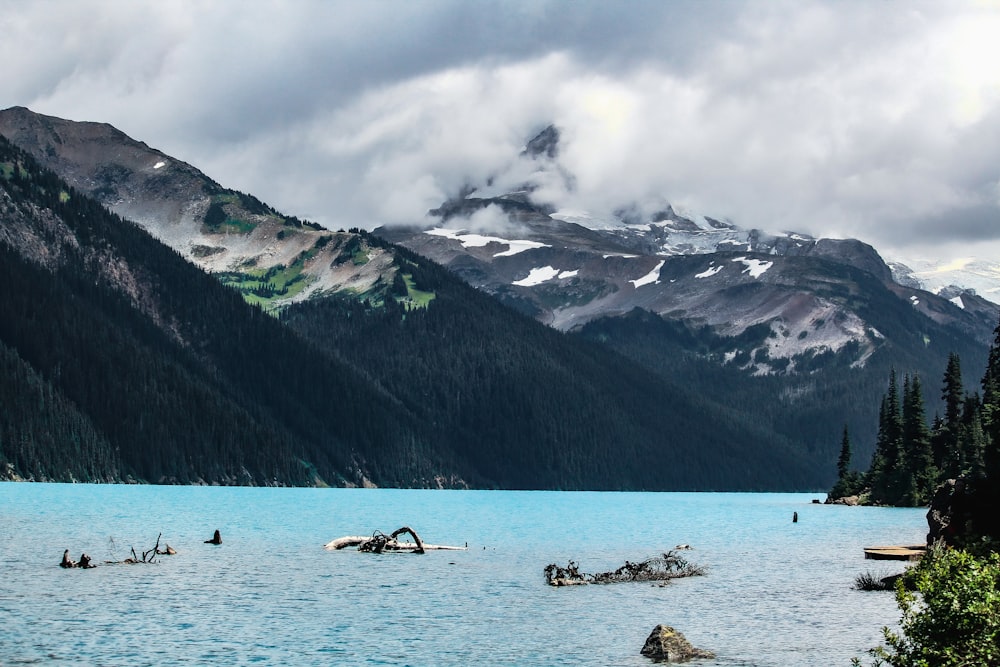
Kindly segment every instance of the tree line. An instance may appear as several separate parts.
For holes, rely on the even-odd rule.
[[[955,353],[949,355],[941,386],[942,414],[938,412],[928,424],[924,400],[924,390],[919,375],[904,375],[901,388],[895,370],[890,371],[887,390],[880,401],[875,448],[868,471],[864,473],[851,469],[852,447],[848,429],[844,428],[838,465],[838,479],[829,494],[835,498],[860,494],[870,503],[897,506],[921,506],[929,503],[939,485],[946,480],[962,477],[975,481],[1000,479],[1000,324],[988,353],[986,369],[978,390],[967,390],[963,384],[960,356]]]

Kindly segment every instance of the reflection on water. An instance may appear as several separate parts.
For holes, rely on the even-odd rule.
[[[638,652],[656,623],[674,625],[696,646],[714,651],[719,658],[699,665],[782,667],[845,665],[880,641],[880,628],[899,619],[892,594],[852,591],[853,578],[862,572],[897,572],[903,565],[865,562],[861,547],[878,543],[920,543],[927,529],[923,510],[814,505],[809,494],[688,494],[277,489],[22,484],[0,483],[0,627],[0,663],[135,665],[151,664],[442,665],[650,665]],[[694,547],[684,556],[708,569],[707,576],[678,580],[666,586],[642,584],[553,588],[544,585],[543,566],[575,560],[584,571],[603,571],[657,554],[685,542]],[[469,551],[379,555],[325,551],[321,545],[338,536],[392,530],[411,525],[426,542],[469,545]],[[76,559],[84,550],[98,563],[150,549],[160,535],[179,552],[152,565],[106,565],[87,571],[58,568],[64,548]],[[204,544],[218,528],[223,544]]]

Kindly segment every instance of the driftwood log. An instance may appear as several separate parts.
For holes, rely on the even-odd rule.
[[[546,581],[551,586],[562,586],[632,582],[665,582],[672,579],[705,574],[705,569],[686,560],[672,550],[658,556],[635,563],[628,561],[616,570],[591,574],[580,572],[578,564],[571,560],[565,567],[550,563],[544,570]]]
[[[414,530],[407,526],[402,526],[388,535],[376,530],[371,536],[345,536],[332,540],[323,546],[328,550],[339,550],[351,547],[357,547],[358,551],[373,553],[402,552],[422,554],[429,550],[465,550],[467,547],[428,544],[424,543]],[[400,542],[397,538],[404,534],[409,534],[413,542]]]

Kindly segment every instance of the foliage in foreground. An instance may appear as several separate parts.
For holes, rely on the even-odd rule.
[[[874,657],[873,666],[890,665],[894,667],[968,667],[1000,664],[1000,554],[994,553],[980,559],[962,550],[934,547],[907,575],[909,586],[901,580],[896,583],[896,601],[902,613],[900,624],[901,634],[884,627],[885,644],[868,652]],[[855,658],[853,664],[857,667],[862,664]]]

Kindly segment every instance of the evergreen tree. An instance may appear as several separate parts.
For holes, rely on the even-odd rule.
[[[890,370],[888,390],[882,401],[880,409],[878,434],[868,481],[871,488],[871,498],[876,503],[893,505],[898,504],[907,484],[906,473],[904,469],[902,451],[902,417],[895,369]]]
[[[945,477],[953,477],[959,474],[966,464],[959,439],[965,401],[965,393],[962,382],[960,360],[958,354],[950,353],[943,381],[942,398],[945,408],[944,420],[935,425],[933,448],[934,452],[934,463]]]
[[[906,478],[905,485],[900,488],[903,504],[917,506],[929,502],[937,482],[937,471],[934,465],[931,448],[930,433],[927,426],[921,384],[918,375],[908,378],[904,381],[904,398],[902,406],[902,445]]]
[[[851,455],[851,445],[847,426],[845,425],[843,430],[841,450],[838,459],[837,467],[838,469],[838,479],[844,480],[850,471]]]
[[[983,393],[981,407],[981,417],[984,440],[984,461],[986,474],[993,479],[1000,479],[1000,323],[995,330],[995,338],[989,352],[987,367],[982,382]]]
[[[838,479],[828,495],[832,498],[841,498],[858,494],[863,489],[863,478],[861,474],[850,469],[852,450],[848,429],[845,424],[843,431],[841,449],[837,464],[838,472]]]
[[[978,392],[966,397],[964,404],[959,432],[959,444],[964,464],[957,474],[970,474],[977,479],[981,479],[986,475],[984,457],[986,439],[983,429],[981,405]],[[941,479],[946,479],[953,475],[944,474]]]

